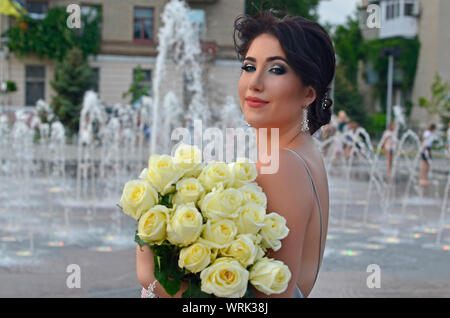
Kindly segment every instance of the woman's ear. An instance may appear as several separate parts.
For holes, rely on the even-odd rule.
[[[317,95],[316,91],[311,85],[306,87],[305,88],[305,101],[307,105],[311,105],[316,99]]]

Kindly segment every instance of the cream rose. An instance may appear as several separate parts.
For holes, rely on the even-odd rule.
[[[173,158],[173,162],[183,171],[183,177],[193,177],[197,178],[201,172],[203,167],[202,162],[202,153],[198,147],[185,144],[181,144],[176,150]]]
[[[178,267],[186,269],[192,273],[198,273],[204,269],[210,264],[212,255],[211,254],[211,249],[207,246],[201,243],[195,243],[188,247],[182,249],[179,256]]]
[[[175,207],[175,212],[171,218],[168,224],[167,229],[167,237],[170,243],[177,245],[186,246],[196,241],[199,237],[202,230],[203,219],[201,214],[192,202],[187,204]]]
[[[203,227],[202,237],[198,241],[206,244],[212,248],[223,248],[228,246],[234,239],[237,233],[237,228],[234,222],[230,220],[226,219],[223,219],[215,221],[208,220],[206,224]]]
[[[189,203],[191,202],[196,203],[204,191],[202,186],[198,180],[194,178],[186,178],[188,179],[183,179],[179,181],[176,185],[176,192],[173,198],[172,203],[177,205]]]
[[[230,298],[242,298],[245,294],[247,289],[249,273],[238,261],[231,258],[223,257],[217,259],[213,264],[202,271],[200,275],[201,283],[201,290],[206,293],[215,295],[219,297]]]
[[[264,222],[266,214],[265,208],[259,205],[252,203],[248,203],[240,208],[238,217],[236,222],[238,229],[238,234],[248,234],[246,233],[254,234],[258,233],[261,228],[265,226]]]
[[[206,191],[211,191],[215,187],[222,185],[225,189],[232,181],[232,176],[228,164],[224,162],[211,162],[206,165],[201,172],[198,178],[202,185]]]
[[[227,247],[220,251],[221,255],[234,258],[240,262],[242,266],[247,267],[250,265],[252,265],[260,254],[260,248],[255,244],[255,240],[252,234],[242,234],[237,236],[235,240]]]
[[[273,212],[265,216],[264,222],[265,226],[262,228],[260,233],[262,237],[262,246],[266,248],[270,248],[276,251],[281,248],[281,244],[280,240],[285,238],[288,234],[289,230],[286,225],[286,219],[280,215],[274,212]]]
[[[240,159],[235,162],[229,164],[229,165],[233,180],[233,187],[237,188],[255,181],[257,174],[256,164],[251,162],[247,158]]]
[[[261,187],[256,183],[250,183],[238,188],[243,194],[244,196],[244,204],[249,203],[253,203],[262,206],[265,210],[267,206],[267,198]]]
[[[141,172],[140,178],[145,179],[152,183],[160,194],[164,195],[171,192],[175,190],[175,185],[179,179],[183,176],[183,172],[178,166],[174,164],[171,156],[167,155],[150,155],[148,167]]]
[[[150,243],[161,244],[166,238],[166,228],[169,217],[170,212],[168,208],[162,205],[156,205],[148,211],[142,215],[140,219],[138,225],[138,231],[137,235],[143,240]]]
[[[254,266],[250,270],[250,274],[249,278],[252,285],[258,290],[262,292],[267,295],[283,293],[287,288],[289,282],[291,278],[291,273],[288,267],[282,261],[266,258],[262,258],[256,262]]]
[[[124,188],[120,202],[123,212],[128,215],[132,217],[138,221],[142,214],[154,206],[158,203],[158,194],[151,184],[144,180],[132,180],[125,184]]]
[[[217,220],[223,218],[228,218],[233,219],[238,217],[239,209],[241,207],[243,200],[243,196],[242,192],[234,188],[230,188],[223,190],[221,186],[215,189],[211,192],[206,195],[199,201],[199,205],[205,217],[211,220]]]

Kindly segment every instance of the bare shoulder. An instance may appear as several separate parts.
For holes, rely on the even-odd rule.
[[[274,211],[286,217],[293,213],[296,217],[309,218],[312,211],[313,202],[312,201],[312,191],[308,175],[306,169],[297,156],[289,151],[282,148],[279,153],[279,161],[278,170],[272,174],[259,174],[257,180],[258,184],[262,187],[268,199],[268,212]],[[300,216],[298,212],[299,208],[302,212]]]

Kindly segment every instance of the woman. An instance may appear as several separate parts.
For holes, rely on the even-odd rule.
[[[245,16],[235,22],[235,36],[238,54],[243,63],[242,72],[238,86],[241,107],[247,122],[257,130],[265,127],[270,134],[270,128],[279,128],[279,168],[276,174],[259,174],[257,181],[267,195],[268,211],[276,211],[286,218],[290,233],[282,242],[282,248],[269,256],[283,261],[290,269],[292,276],[287,291],[274,297],[300,297],[309,295],[313,287],[317,277],[324,251],[328,220],[329,198],[327,176],[320,152],[315,146],[312,135],[322,126],[330,122],[332,101],[325,97],[335,72],[335,55],[332,43],[326,31],[317,24],[301,17],[285,17],[280,20],[270,12],[264,12],[253,18]],[[267,136],[267,149],[271,149],[271,137]],[[260,148],[261,141],[258,137],[258,151],[262,154],[265,150]],[[258,172],[263,164],[257,162]],[[256,296],[267,297],[264,295],[256,292]]]
[[[422,159],[420,170],[420,175],[419,184],[422,186],[427,186],[431,183],[428,177],[429,168],[432,160],[431,149],[432,145],[436,138],[434,132],[436,128],[436,124],[431,124],[428,129],[424,133],[422,138],[423,150],[421,155]]]
[[[278,146],[276,150],[279,154],[279,170],[273,174],[258,174],[257,182],[266,193],[268,203],[267,212],[275,211],[285,217],[290,231],[289,235],[282,242],[282,248],[276,252],[271,253],[270,257],[282,260],[290,269],[292,276],[286,292],[272,297],[302,297],[310,294],[317,277],[324,251],[328,220],[329,199],[327,177],[321,155],[314,143],[312,136],[321,126],[329,123],[331,115],[330,109],[332,102],[326,98],[326,93],[334,75],[335,65],[335,56],[331,40],[325,30],[316,23],[300,17],[286,17],[280,20],[270,12],[263,12],[254,17],[246,16],[239,17],[235,22],[235,42],[239,58],[243,63],[238,88],[241,107],[247,122],[257,130],[264,128],[279,128]],[[152,269],[151,254],[144,255],[138,250],[138,271],[144,267],[146,272]],[[142,275],[141,283],[145,288],[153,280]],[[266,151],[260,145],[262,141],[258,137],[258,151],[261,155]],[[158,283],[154,293],[165,296]],[[267,135],[267,149],[271,149],[271,136]],[[267,296],[254,290],[256,297],[267,297]],[[259,173],[263,165],[258,160],[257,167]],[[183,292],[184,286],[177,296]]]

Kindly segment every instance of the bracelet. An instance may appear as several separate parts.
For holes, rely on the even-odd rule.
[[[154,281],[154,282],[150,284],[146,292],[147,298],[160,298],[155,294],[153,293],[155,292],[153,292],[156,286],[157,280]]]

